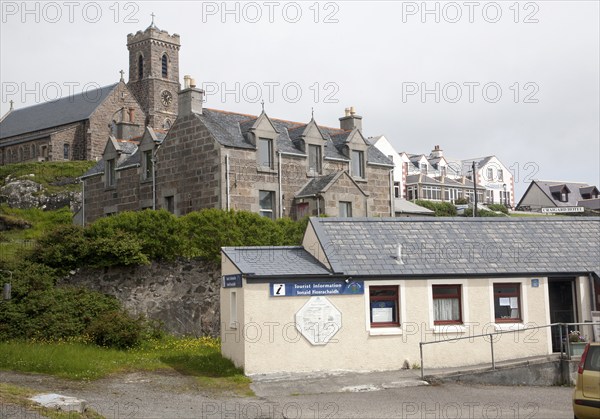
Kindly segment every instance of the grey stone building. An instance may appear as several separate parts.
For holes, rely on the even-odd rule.
[[[366,140],[362,133],[362,118],[349,110],[340,120],[340,128],[321,127],[312,118],[307,124],[271,118],[264,112],[257,116],[203,108],[203,91],[195,87],[192,80],[186,76],[186,88],[180,92],[178,117],[168,132],[161,132],[148,127],[140,141],[122,141],[112,138],[107,145],[101,161],[84,176],[84,198],[83,219],[88,223],[100,217],[120,211],[150,208],[164,208],[177,215],[182,215],[205,208],[248,210],[272,218],[285,217],[300,218],[306,215],[365,216],[390,216],[393,163]]]
[[[0,164],[34,161],[97,160],[102,156],[109,135],[119,139],[128,140],[142,135],[146,125],[158,130],[168,129],[177,116],[177,94],[180,89],[179,80],[179,34],[171,35],[159,29],[152,23],[147,29],[127,36],[127,45],[129,52],[129,80],[126,84],[123,78],[117,83],[56,100],[20,109],[10,109],[0,120]]]

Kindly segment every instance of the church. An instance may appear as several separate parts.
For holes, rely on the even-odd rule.
[[[127,47],[129,51],[129,81],[125,83],[122,71],[120,80],[116,83],[56,100],[19,109],[11,109],[0,119],[0,164],[40,161],[90,160],[100,160],[109,136],[125,140],[140,137],[147,126],[160,130],[168,129],[177,117],[177,94],[180,89],[178,53],[180,47],[179,36],[159,29],[152,23],[147,29],[127,36]]]
[[[353,108],[347,108],[339,120],[339,127],[330,127],[318,124],[313,117],[308,121],[296,122],[271,117],[263,110],[259,116],[204,108],[204,93],[190,76],[185,76],[183,89],[179,83],[179,62],[180,36],[160,29],[153,23],[144,30],[127,36],[129,56],[129,79],[125,81],[123,71],[117,83],[57,100],[20,109],[11,109],[0,121],[0,158],[2,164],[39,161],[93,160],[98,163],[81,177],[83,192],[82,208],[75,218],[77,222],[85,225],[99,218],[120,212],[163,208],[178,216],[206,208],[252,211],[273,219],[284,217],[301,218],[308,215],[351,216],[393,216],[393,162],[373,145],[363,134],[363,121]]]

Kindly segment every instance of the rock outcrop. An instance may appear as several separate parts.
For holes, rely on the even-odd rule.
[[[65,191],[54,193],[50,193],[40,184],[29,179],[14,179],[9,176],[5,181],[5,185],[0,188],[0,202],[5,203],[12,208],[26,209],[33,208],[40,208],[46,210],[53,210],[68,206],[73,213],[77,212],[81,205],[82,193],[79,191]],[[62,179],[59,186],[77,183],[76,179]]]

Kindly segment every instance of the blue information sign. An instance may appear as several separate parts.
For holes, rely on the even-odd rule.
[[[222,278],[222,287],[225,288],[235,288],[242,287],[242,275],[240,274],[235,274],[233,275],[224,275]]]
[[[278,283],[270,283],[270,296],[275,297],[306,296],[356,295],[364,294],[364,281],[312,281],[310,282]]]
[[[539,287],[539,279],[531,279],[531,286],[534,287]]]

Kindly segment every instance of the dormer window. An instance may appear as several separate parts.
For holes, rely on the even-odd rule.
[[[560,199],[559,197],[560,202],[568,202],[568,194],[567,192],[563,190],[560,194]]]
[[[364,151],[352,150],[351,157],[351,175],[356,178],[364,179],[365,178],[364,155]]]
[[[143,178],[144,180],[148,180],[152,178],[153,168],[153,161],[152,150],[148,150],[143,152]]]
[[[443,177],[447,176],[447,173],[446,166],[440,166],[440,175]]]
[[[139,80],[143,79],[144,73],[144,59],[142,55],[140,55],[138,59],[138,78]]]
[[[426,175],[428,172],[427,164],[425,163],[420,163],[420,169],[421,173]]]
[[[309,170],[319,174],[322,172],[322,150],[320,146],[316,145],[308,145],[308,154],[309,160],[308,162],[309,166]]]
[[[258,162],[259,166],[265,168],[273,169],[274,165],[273,152],[273,139],[259,138],[257,142]]]
[[[162,76],[163,78],[167,78],[168,76],[168,59],[167,54],[163,54],[162,57],[161,61],[162,67]]]

